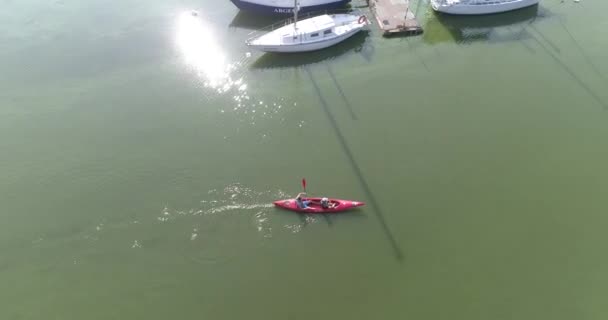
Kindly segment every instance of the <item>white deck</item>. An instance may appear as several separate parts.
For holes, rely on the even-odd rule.
[[[362,22],[361,16],[346,14],[336,14],[332,15],[323,15],[299,21],[295,24],[290,24],[253,39],[247,42],[248,45],[255,48],[263,51],[284,52],[299,52],[317,50],[333,45],[351,36],[357,32],[365,28],[369,23],[366,17]]]

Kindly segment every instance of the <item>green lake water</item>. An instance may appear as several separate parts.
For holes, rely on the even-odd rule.
[[[427,1],[413,1],[413,9],[426,33],[413,37],[383,38],[375,23],[370,31],[324,51],[286,56],[270,55],[249,50],[244,43],[251,32],[274,21],[241,13],[227,0],[143,1],[3,0],[0,21],[0,319],[480,319],[581,319],[602,320],[608,318],[608,210],[608,59],[606,1],[542,0],[538,7],[487,17],[447,17],[434,14]],[[306,177],[308,194],[366,201],[363,209],[338,215],[300,215],[273,208],[272,200],[292,197],[301,190],[300,180]]]

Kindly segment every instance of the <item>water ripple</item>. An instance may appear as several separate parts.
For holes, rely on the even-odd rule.
[[[207,192],[208,199],[204,199],[200,201],[200,206],[198,207],[185,210],[171,209],[167,205],[162,209],[160,215],[156,217],[156,220],[162,223],[172,222],[181,216],[198,217],[209,217],[230,214],[250,214],[252,227],[264,237],[269,239],[273,236],[272,231],[270,209],[273,208],[272,200],[279,198],[290,197],[286,193],[280,190],[272,190],[258,191],[238,183],[227,185],[222,190],[212,189]],[[195,227],[190,234],[190,240],[194,241],[198,238],[200,231]]]

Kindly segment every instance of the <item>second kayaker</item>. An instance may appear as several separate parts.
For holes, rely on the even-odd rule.
[[[326,197],[325,197],[321,199],[320,203],[323,209],[330,209],[335,207],[337,205],[334,203],[330,203],[328,198]]]

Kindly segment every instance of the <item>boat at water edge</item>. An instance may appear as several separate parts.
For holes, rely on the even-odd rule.
[[[477,15],[498,13],[520,9],[538,4],[539,0],[431,0],[431,5],[434,10],[443,13],[459,15]]]
[[[293,0],[232,0],[230,1],[241,10],[260,14],[271,15],[289,15],[293,14]],[[343,7],[352,0],[300,0],[300,7],[299,11],[302,13],[308,12],[323,11],[337,9]]]

